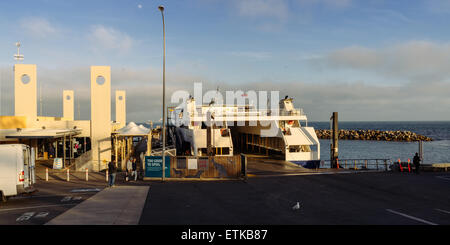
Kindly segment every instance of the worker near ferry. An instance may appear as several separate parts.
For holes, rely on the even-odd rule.
[[[113,160],[108,163],[109,182],[108,185],[110,187],[114,187],[116,174],[117,172],[117,168],[115,162],[115,160]]]
[[[127,160],[126,169],[127,170],[126,173],[126,179],[124,180],[128,181],[129,180],[128,177],[128,175],[129,177],[131,173],[132,175],[132,163],[134,159],[131,156],[131,158]]]
[[[418,174],[419,174],[420,162],[420,158],[417,152],[416,152],[414,157],[413,159],[413,163],[415,167],[415,173]]]
[[[133,158],[132,165],[132,169],[131,176],[134,176],[134,181],[137,181],[137,167],[136,158]]]

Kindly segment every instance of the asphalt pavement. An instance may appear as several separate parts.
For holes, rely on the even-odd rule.
[[[146,225],[303,225],[450,225],[450,174],[443,172],[426,172],[419,174],[387,172],[375,173],[358,173],[334,174],[260,177],[250,178],[246,183],[242,181],[184,182],[152,182],[139,224]],[[293,209],[299,203],[299,209]]]

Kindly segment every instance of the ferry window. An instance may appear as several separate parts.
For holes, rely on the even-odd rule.
[[[300,146],[290,146],[289,148],[289,152],[299,152],[300,150]]]
[[[222,155],[229,155],[230,153],[230,149],[227,147],[226,147],[222,149]]]
[[[309,145],[302,145],[301,147],[301,151],[304,152],[311,152],[311,149]]]

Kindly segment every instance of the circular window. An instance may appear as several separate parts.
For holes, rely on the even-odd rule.
[[[71,100],[71,96],[69,95],[67,95],[66,98],[66,100]]]
[[[119,100],[123,100],[123,96],[119,96],[118,98]]]
[[[28,84],[30,82],[30,78],[27,74],[23,74],[25,75],[22,75],[21,80],[23,84]]]
[[[99,85],[103,85],[105,82],[105,78],[102,76],[98,76],[96,80],[97,84]]]

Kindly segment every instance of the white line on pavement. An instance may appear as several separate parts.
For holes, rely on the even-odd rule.
[[[36,213],[34,212],[28,212],[23,214],[15,220],[17,221],[15,222],[19,222],[28,220]]]
[[[38,213],[38,214],[33,217],[35,218],[46,218],[44,217],[48,216],[49,212],[42,212]]]
[[[446,180],[450,180],[450,176],[436,176],[434,177]]]
[[[445,213],[450,214],[450,211],[448,211],[440,209],[435,208],[435,210],[441,212]]]
[[[68,194],[66,193],[60,193],[62,194],[48,195],[41,195],[23,196],[15,196],[8,198],[11,200],[22,199],[39,198],[57,197],[62,197]],[[77,193],[77,195],[92,195],[92,193]]]
[[[386,211],[399,215],[400,215],[407,218],[421,222],[426,224],[433,225],[438,225],[438,224],[427,221],[416,217],[412,216],[402,213],[389,209],[386,209]]]
[[[19,210],[28,209],[43,208],[48,207],[63,206],[76,205],[79,203],[72,203],[70,204],[66,204],[52,205],[38,206],[26,207],[18,208],[4,209],[0,209],[0,212],[10,211]]]

